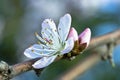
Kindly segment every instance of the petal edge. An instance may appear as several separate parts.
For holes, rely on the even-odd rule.
[[[64,42],[66,39],[69,33],[70,28],[71,24],[71,18],[70,14],[67,14],[62,17],[61,18],[58,25],[58,32],[62,41]]]
[[[68,53],[73,49],[74,45],[74,41],[72,37],[70,39],[69,37],[67,41],[66,42],[65,48],[62,52],[61,50],[61,54],[65,54]]]
[[[56,55],[54,56],[48,57],[44,57],[37,61],[32,65],[35,69],[38,69],[43,68],[49,65],[54,61],[57,56]]]

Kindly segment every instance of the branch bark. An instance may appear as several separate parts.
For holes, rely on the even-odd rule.
[[[90,68],[96,63],[101,60],[100,55],[98,53],[94,53],[92,54],[82,61],[75,66],[71,69],[70,69],[59,77],[58,79],[61,80],[74,80],[74,78],[81,74]]]
[[[99,36],[91,39],[91,41],[89,47],[88,46],[87,50],[94,48],[98,46],[112,42],[116,42],[114,43],[119,44],[120,42],[120,30],[118,30],[104,35],[103,36]]]
[[[119,44],[120,42],[120,30],[116,30],[118,31],[115,31],[111,33],[101,36],[93,38],[91,40],[89,47],[86,49],[89,50],[102,45],[105,44],[112,42],[116,42],[114,43]],[[12,66],[11,65],[11,69],[10,67],[11,71],[9,75],[9,78],[12,78],[24,72],[26,72],[30,70],[33,70],[32,64],[36,61],[40,59],[41,58],[38,58],[34,59],[20,63],[16,64]],[[62,57],[58,59],[56,60],[58,60],[62,58]],[[97,59],[99,58],[94,58]]]

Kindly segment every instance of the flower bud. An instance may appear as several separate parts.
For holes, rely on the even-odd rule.
[[[87,48],[89,44],[91,36],[91,30],[88,28],[86,28],[79,36],[79,44],[82,45],[84,44],[84,48]]]
[[[72,27],[70,30],[69,35],[68,33],[68,38],[73,37],[74,41],[77,41],[78,39],[78,35],[76,30],[74,30],[76,29]]]

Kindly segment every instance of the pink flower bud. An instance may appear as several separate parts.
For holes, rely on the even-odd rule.
[[[79,40],[78,39],[78,35],[76,30],[74,30],[76,29],[72,27],[70,30],[69,35],[68,33],[68,38],[72,37],[74,40],[75,41]]]
[[[85,48],[88,47],[90,41],[91,35],[91,30],[88,28],[86,28],[79,36],[79,43],[80,45],[85,44],[86,44],[85,47]]]

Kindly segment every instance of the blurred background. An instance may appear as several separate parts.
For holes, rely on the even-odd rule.
[[[47,18],[50,18],[54,20],[56,24],[58,24],[60,17],[67,13],[70,13],[72,17],[72,26],[80,33],[87,27],[91,28],[92,33],[92,37],[97,36],[103,35],[107,33],[115,30],[120,29],[120,0],[0,0],[0,60],[3,60],[7,62],[12,65],[29,59],[23,55],[24,50],[37,41],[34,35],[35,32],[40,32],[41,26],[42,21]],[[77,77],[75,80],[120,80],[120,46],[116,46],[113,56],[116,64],[116,68],[112,68],[110,64],[106,61],[102,61],[93,66],[92,68],[88,70],[83,74]],[[88,52],[84,52],[84,54],[83,55],[79,55],[76,59],[72,61],[62,60],[55,62],[48,67],[44,69],[39,78],[37,77],[33,71],[30,71],[20,75],[12,79],[13,80],[27,80],[25,79],[32,80],[53,80],[55,79],[61,74],[67,70],[75,64],[76,64],[87,55]]]

